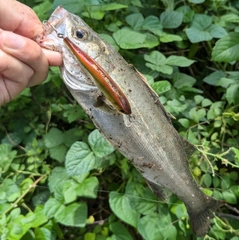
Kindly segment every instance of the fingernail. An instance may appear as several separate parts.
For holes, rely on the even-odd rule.
[[[18,35],[11,32],[4,32],[2,33],[4,46],[8,48],[20,50],[25,45],[25,41],[23,37]]]

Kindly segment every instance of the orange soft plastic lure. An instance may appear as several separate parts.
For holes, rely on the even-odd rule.
[[[126,97],[122,91],[109,75],[98,63],[83,51],[71,41],[68,37],[64,37],[63,39],[66,44],[71,50],[77,58],[82,64],[90,73],[94,78],[96,82],[96,84],[100,89],[105,96],[112,104],[117,109],[125,114],[131,114],[131,108],[129,103]]]

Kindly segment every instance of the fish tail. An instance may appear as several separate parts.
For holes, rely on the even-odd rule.
[[[223,205],[223,202],[210,197],[206,197],[206,201],[204,207],[201,211],[193,210],[188,209],[188,211],[190,222],[191,227],[193,231],[198,237],[202,237],[203,236],[208,232],[210,225],[210,220],[215,216],[214,213],[219,207]]]

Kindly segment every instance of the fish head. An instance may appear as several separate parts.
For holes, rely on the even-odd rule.
[[[112,78],[109,73],[115,68],[115,63],[112,62],[112,57],[109,55],[118,55],[111,46],[107,43],[95,32],[79,17],[69,12],[62,7],[58,7],[52,14],[49,20],[44,23],[45,27],[45,37],[41,40],[40,45],[48,49],[61,52],[63,56],[63,65],[61,68],[62,75],[65,83],[73,95],[75,94],[71,91],[77,92],[87,91],[92,93],[94,92],[95,97],[101,95],[104,97],[104,102],[110,106],[123,113],[130,114],[131,110],[128,100],[122,90]]]

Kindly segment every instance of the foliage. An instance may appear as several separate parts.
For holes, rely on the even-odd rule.
[[[0,235],[2,240],[30,239],[82,239],[86,240],[141,239],[151,240],[170,239],[197,239],[191,230],[184,205],[174,196],[170,197],[167,203],[161,202],[146,185],[141,176],[121,154],[113,149],[101,136],[82,109],[72,98],[62,82],[58,69],[51,67],[46,83],[23,91],[19,97],[1,108],[0,139]],[[49,18],[49,10],[61,5],[70,11],[83,17],[88,24],[105,39],[115,46],[128,62],[133,64],[141,71],[158,94],[167,111],[174,116],[173,123],[178,132],[196,146],[198,151],[190,158],[190,168],[195,179],[206,193],[226,202],[236,209],[239,205],[238,169],[239,165],[239,115],[238,111],[239,91],[238,53],[239,49],[239,1],[217,1],[195,0],[186,1],[126,0],[115,1],[107,0],[76,0],[34,1],[24,0],[23,2],[34,8],[41,20]],[[220,212],[218,216],[212,221],[209,233],[203,239],[239,239],[238,219],[225,218]],[[220,210],[228,216],[234,216],[233,208],[224,208]]]

